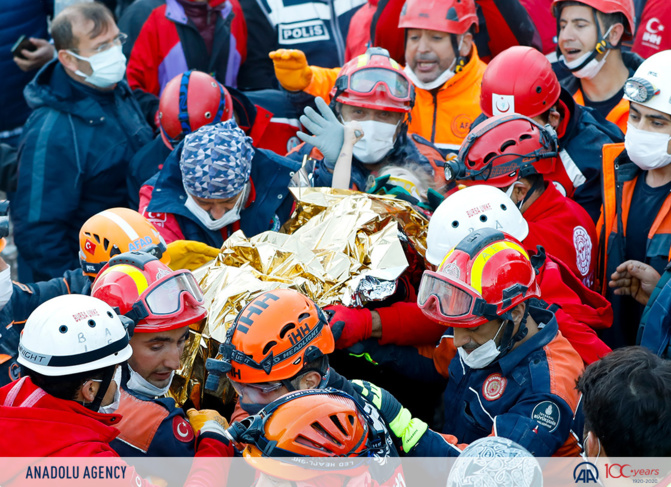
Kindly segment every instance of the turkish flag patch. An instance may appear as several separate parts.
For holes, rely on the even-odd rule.
[[[193,441],[195,437],[193,430],[191,426],[184,417],[178,415],[174,417],[172,423],[174,436],[180,441],[185,443],[189,443]]]
[[[86,239],[84,245],[84,250],[87,252],[92,255],[95,253],[96,246],[97,245],[90,240],[91,239]]]

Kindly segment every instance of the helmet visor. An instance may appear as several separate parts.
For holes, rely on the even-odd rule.
[[[390,69],[376,68],[360,69],[353,73],[349,78],[349,90],[362,95],[370,94],[380,85],[384,86],[389,96],[401,102],[409,102],[411,98],[411,90],[409,81],[400,74]]]
[[[482,297],[475,290],[464,284],[453,280],[437,272],[425,271],[420,284],[417,301],[419,307],[427,314],[437,321],[441,322],[460,321],[473,318],[473,310],[476,300]]]
[[[188,271],[184,271],[176,274],[163,281],[159,281],[155,287],[149,291],[144,299],[144,301],[150,313],[154,315],[170,315],[181,311],[183,306],[181,297],[182,293],[187,293],[199,304],[203,305],[204,299],[202,293],[193,275]]]

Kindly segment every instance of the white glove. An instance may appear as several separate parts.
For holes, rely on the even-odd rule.
[[[0,310],[2,310],[6,304],[10,301],[13,293],[13,285],[11,279],[11,270],[9,267],[4,270],[0,272]]]
[[[328,168],[333,169],[340,153],[344,139],[344,125],[338,120],[333,112],[321,97],[317,97],[315,100],[316,105],[319,110],[321,115],[310,107],[306,107],[304,114],[300,118],[301,123],[314,135],[310,136],[300,131],[296,134],[301,140],[317,148],[323,154],[325,163]]]

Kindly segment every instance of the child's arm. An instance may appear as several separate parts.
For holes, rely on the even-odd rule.
[[[344,125],[344,140],[337,160],[333,172],[332,187],[338,189],[350,189],[351,170],[353,147],[364,135],[361,126],[356,122],[349,122]]]

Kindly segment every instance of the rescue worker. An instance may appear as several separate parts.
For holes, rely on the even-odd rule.
[[[671,189],[671,105],[669,99],[671,95],[671,51],[664,51],[652,56],[641,64],[634,77],[625,83],[625,99],[630,103],[628,128],[624,144],[605,145],[603,149],[604,206],[597,228],[599,239],[599,266],[600,290],[612,303],[615,316],[614,326],[603,335],[604,341],[614,348],[634,344],[643,307],[627,296],[616,295],[606,286],[617,267],[625,261],[634,260],[649,264],[660,274],[668,263],[671,244],[671,197],[669,193]]]
[[[607,121],[594,109],[577,104],[566,90],[562,89],[549,61],[538,51],[530,47],[516,46],[503,51],[490,62],[483,77],[480,104],[484,115],[488,117],[517,113],[528,117],[543,125],[550,124],[557,133],[561,165],[557,164],[551,179],[558,185],[558,189],[578,203],[589,213],[595,223],[598,219],[602,202],[601,193],[601,149],[604,144],[622,142],[623,135],[617,126]],[[478,118],[476,124],[484,119]],[[524,71],[518,66],[525,66]]]
[[[408,0],[400,14],[399,27],[405,29],[405,72],[416,88],[416,101],[410,115],[409,132],[418,135],[434,144],[444,154],[456,154],[472,123],[479,114],[480,83],[486,66],[480,59],[472,37],[479,27],[474,0]],[[338,78],[339,68],[329,70],[308,65],[303,52],[292,50],[280,50],[270,54],[275,66],[275,73],[280,84],[288,91],[304,91],[314,96],[325,98]]]
[[[256,469],[257,485],[287,481],[323,485],[354,486],[363,481],[366,485],[398,485],[399,478],[404,479],[400,461],[387,458],[394,453],[388,442],[387,433],[352,397],[345,393],[332,388],[294,391],[281,397],[264,407],[258,415],[251,416],[241,423],[235,423],[227,430],[233,439],[245,444],[242,454],[249,465]],[[319,468],[312,468],[304,463],[304,457],[319,457]],[[383,463],[370,457],[385,458]]]
[[[0,389],[0,425],[10,441],[2,441],[0,453],[3,457],[19,456],[36,457],[64,456],[69,457],[114,457],[118,456],[109,444],[118,436],[122,417],[117,411],[120,394],[117,384],[119,365],[132,356],[132,349],[129,343],[132,328],[127,329],[111,307],[98,299],[88,296],[69,295],[57,297],[41,305],[30,317],[21,337],[19,362],[23,368],[24,378]],[[224,429],[212,420],[200,430],[197,447],[199,455],[233,456],[233,448],[223,436]],[[24,461],[6,465],[2,477],[11,479],[25,467]],[[129,479],[138,485],[149,485],[133,472],[129,472],[122,485],[128,485]]]
[[[596,234],[594,225],[588,214],[580,205],[561,194],[551,180],[545,181],[554,173],[557,162],[558,150],[555,134],[527,117],[515,114],[496,116],[477,126],[464,141],[457,160],[446,162],[446,176],[463,181],[467,184],[485,184],[495,186],[505,192],[519,208],[529,226],[529,233],[524,244],[532,249],[541,244],[547,252],[565,263],[582,283],[590,289],[594,284],[596,261]]]
[[[425,377],[432,373],[449,379],[444,394],[443,436],[437,435],[404,409],[390,393],[370,383],[359,383],[359,394],[374,401],[386,422],[396,424],[391,430],[403,443],[415,444],[402,450],[406,455],[457,456],[462,452],[459,447],[489,435],[501,436],[516,442],[535,456],[575,456],[580,448],[573,430],[576,416],[579,412],[579,395],[574,386],[583,369],[583,361],[559,331],[553,313],[545,309],[535,277],[536,273],[527,253],[516,239],[492,229],[480,229],[469,234],[446,256],[437,272],[425,270],[418,293],[418,305],[428,317],[448,328],[430,359],[409,346],[372,352],[371,357],[377,362],[394,367],[397,372],[411,378]]]
[[[140,212],[152,222],[167,242],[186,239],[201,242],[218,249],[232,233],[241,229],[248,238],[267,230],[278,230],[288,218],[292,209],[292,202],[288,188],[291,176],[302,166],[298,163],[262,149],[254,149],[250,139],[232,119],[213,125],[205,125],[195,132],[188,134],[181,145],[172,152],[166,161],[162,170],[145,183],[140,192]]]
[[[485,185],[477,185],[460,190],[447,197],[434,213],[429,223],[427,238],[426,267],[432,270],[437,269],[448,252],[470,233],[481,228],[491,228],[506,232],[521,242],[526,252],[533,257],[542,299],[550,304],[558,307],[555,312],[560,331],[588,365],[612,351],[598,337],[596,331],[609,327],[613,320],[611,304],[598,293],[588,289],[578,280],[564,263],[551,255],[527,244],[529,225],[511,200],[500,189]],[[386,307],[366,308],[350,308],[340,305],[325,307],[334,313],[330,321],[338,349],[348,348],[364,340],[375,337],[379,345],[409,345],[424,349],[428,347],[433,348],[444,332],[444,328],[424,315],[417,305],[414,289],[405,299]]]
[[[139,205],[139,192],[142,184],[158,172],[171,152],[186,135],[207,124],[217,123],[235,117],[237,125],[250,137],[255,147],[270,150],[283,157],[299,143],[296,134],[299,127],[298,114],[284,92],[277,90],[264,90],[243,93],[231,87],[225,87],[209,74],[198,71],[190,70],[178,75],[167,83],[161,94],[156,119],[160,135],[141,149],[130,162],[127,179],[131,206],[137,209]]]
[[[89,218],[80,229],[79,238],[79,254],[80,268],[68,271],[61,277],[42,282],[28,284],[12,283],[11,296],[5,307],[0,310],[0,385],[4,385],[20,377],[20,370],[16,358],[20,334],[28,317],[39,305],[56,296],[67,294],[90,294],[91,285],[101,268],[115,255],[125,252],[138,250],[150,253],[165,263],[170,263],[170,256],[162,238],[154,226],[138,213],[126,208],[111,208]]]
[[[195,436],[183,410],[176,406],[174,399],[166,396],[176,370],[181,367],[181,355],[189,337],[189,325],[200,323],[207,315],[198,283],[189,270],[173,271],[148,253],[130,252],[113,257],[101,272],[94,283],[91,295],[118,309],[120,313],[136,322],[133,337],[129,340],[134,354],[121,366],[119,383],[121,390],[118,411],[125,418],[118,426],[120,433],[110,444],[120,456],[173,457],[186,457],[195,455]],[[225,421],[212,411],[210,419]]]
[[[634,53],[622,51],[622,41],[632,40],[635,30],[633,0],[553,0],[551,8],[557,22],[557,50],[561,60],[554,65],[561,84],[574,98],[578,104],[592,107],[608,120],[616,124],[624,133],[627,129],[628,103],[623,97],[623,87],[626,80],[631,77],[642,61],[641,57]]]
[[[315,100],[319,113],[308,107],[300,120],[313,136],[298,131],[297,136],[306,143],[288,156],[301,161],[306,155],[315,160],[314,186],[331,186],[333,172],[345,141],[345,125],[356,122],[364,136],[353,145],[351,169],[351,187],[363,191],[373,184],[370,180],[385,166],[417,163],[433,178],[442,183],[438,166],[443,161],[440,153],[428,142],[409,137],[407,133],[410,113],[415,99],[414,89],[407,75],[395,61],[389,57],[386,50],[378,48],[369,48],[365,54],[357,57],[343,67],[331,92],[331,103],[329,107],[320,97]]]

